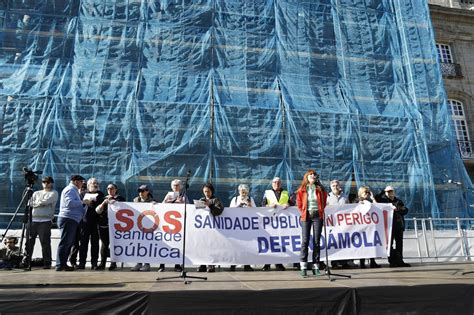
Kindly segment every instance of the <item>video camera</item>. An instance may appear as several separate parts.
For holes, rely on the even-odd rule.
[[[23,170],[25,181],[26,182],[28,186],[32,187],[38,179],[38,175],[42,174],[42,172],[40,171],[34,171],[30,169],[27,167],[23,167],[22,171]]]

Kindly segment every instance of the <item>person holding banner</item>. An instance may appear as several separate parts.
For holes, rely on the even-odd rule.
[[[156,201],[154,200],[151,192],[147,185],[140,185],[138,189],[139,196],[138,196],[133,199],[133,202],[156,203]],[[131,271],[142,271],[149,272],[151,268],[149,263],[138,263],[133,267],[132,266]]]
[[[95,210],[99,216],[98,222],[99,232],[99,236],[101,241],[101,245],[100,250],[101,261],[96,270],[104,270],[106,265],[107,257],[110,257],[110,251],[109,247],[110,243],[109,235],[108,216],[108,205],[116,202],[117,201],[122,202],[126,199],[118,194],[118,189],[117,185],[113,183],[109,183],[107,186],[107,190],[108,194],[105,196],[104,200]],[[116,262],[110,262],[109,271],[117,270]]]
[[[327,201],[327,205],[343,205],[349,203],[347,195],[343,191],[340,184],[339,180],[334,179],[330,183],[331,192],[329,192]],[[331,262],[332,268],[349,268],[356,267],[352,260],[336,260]]]
[[[188,197],[183,193],[185,192],[181,189],[183,188],[182,181],[178,179],[174,179],[171,183],[171,187],[172,191],[167,193],[162,203],[173,203],[182,204],[186,203],[189,204],[189,202]],[[181,265],[177,264],[175,264],[174,269],[175,272],[181,272],[182,270]],[[165,264],[160,264],[159,269],[158,267],[158,272],[164,272],[165,270]]]
[[[264,194],[261,206],[264,207],[269,207],[274,208],[276,212],[280,209],[286,209],[290,206],[293,206],[292,200],[290,199],[290,195],[288,191],[282,189],[282,180],[278,177],[274,177],[272,181],[272,190],[266,190]],[[276,270],[280,271],[284,271],[286,270],[283,264],[275,264]],[[265,264],[261,271],[270,271],[270,264]]]
[[[307,274],[308,264],[308,251],[310,240],[311,230],[313,230],[312,239],[314,247],[313,246],[312,263],[312,273],[315,275],[320,275],[319,269],[324,269],[323,265],[320,261],[320,242],[323,224],[324,214],[324,209],[326,206],[327,194],[319,182],[319,176],[314,170],[310,169],[305,173],[300,186],[297,191],[297,206],[301,214],[302,240],[300,256],[300,263],[301,275],[306,278]]]
[[[83,223],[81,227],[81,234],[79,250],[79,262],[78,269],[85,269],[87,258],[87,254],[89,250],[88,245],[91,244],[90,250],[91,258],[91,270],[97,270],[98,265],[99,251],[100,249],[99,244],[98,219],[98,215],[95,210],[98,205],[102,203],[105,195],[99,188],[99,181],[93,177],[88,179],[87,184],[87,190],[83,198],[84,202],[88,202],[85,216],[83,218]]]
[[[369,202],[372,203],[377,203],[376,199],[375,199],[373,194],[368,186],[361,186],[358,191],[358,196],[355,201],[357,203]],[[380,268],[381,266],[376,263],[375,258],[370,258],[370,268]],[[366,267],[365,263],[365,259],[360,259],[360,267],[361,269],[365,269]]]
[[[207,183],[202,186],[202,192],[204,196],[200,199],[206,206],[206,207],[213,216],[218,216],[222,214],[224,207],[222,203],[218,198],[214,196],[215,190],[211,183]],[[207,265],[207,272],[215,272],[215,265]],[[199,272],[206,272],[206,266],[201,264],[197,270]]]
[[[388,259],[389,261],[390,267],[410,267],[411,265],[403,261],[403,236],[405,225],[404,216],[408,213],[408,209],[407,209],[402,201],[395,196],[394,188],[391,186],[386,186],[382,193],[378,195],[379,197],[379,202],[384,203],[390,203],[394,206],[394,210],[392,224],[392,233],[390,247],[390,255]],[[392,246],[395,240],[395,248]]]
[[[246,184],[239,184],[238,189],[239,195],[232,198],[229,208],[235,208],[250,207],[255,208],[256,206],[255,202],[253,198],[249,196],[249,186]],[[254,271],[254,269],[249,265],[244,265],[244,271]],[[231,265],[229,271],[233,271],[232,272],[236,270],[236,266],[235,265]]]

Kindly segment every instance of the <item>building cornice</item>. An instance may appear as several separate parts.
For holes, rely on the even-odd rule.
[[[455,8],[451,8],[443,6],[431,4],[429,4],[429,8],[432,19],[436,16],[444,15],[445,16],[451,18],[455,18],[458,22],[462,22],[470,24],[474,24],[474,10],[463,9]]]

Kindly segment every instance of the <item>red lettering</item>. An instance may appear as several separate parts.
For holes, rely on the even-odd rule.
[[[371,215],[372,222],[375,224],[378,224],[379,222],[379,218],[377,213],[373,212]]]
[[[163,228],[163,232],[171,234],[175,234],[181,231],[182,227],[182,226],[181,222],[177,219],[181,218],[181,214],[177,211],[167,211],[164,215],[164,219],[169,225],[164,225]],[[172,229],[170,228],[170,224],[171,225],[175,227]]]
[[[117,231],[123,232],[130,231],[133,227],[134,223],[133,219],[129,218],[134,216],[134,212],[132,210],[128,209],[121,209],[116,212],[116,219],[122,223],[126,224],[124,225],[123,225],[119,223],[115,223],[114,226]]]
[[[149,233],[153,232],[158,228],[160,220],[158,215],[155,211],[151,210],[145,210],[138,216],[137,221],[137,225],[139,229],[145,233]],[[152,227],[151,228],[147,228],[143,227],[143,220],[148,216],[152,216],[154,221],[152,222],[154,223]]]
[[[352,213],[346,213],[344,214],[345,216],[345,220],[347,225],[352,225],[351,214]]]
[[[360,220],[360,213],[353,213],[353,217],[354,223],[359,224],[357,225],[361,225],[362,224]]]
[[[336,217],[337,217],[338,226],[339,225],[341,225],[341,223],[344,219],[344,214],[342,213],[337,213]]]
[[[334,226],[334,224],[333,215],[328,215],[326,219],[326,226]]]

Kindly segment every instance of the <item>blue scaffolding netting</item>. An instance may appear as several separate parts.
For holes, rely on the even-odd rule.
[[[217,194],[226,204],[235,193],[238,183],[248,183],[257,203],[275,175],[281,177],[287,189],[294,192],[307,168],[316,168],[326,186],[331,179],[341,179],[346,192],[356,193],[356,186],[368,185],[376,192],[391,184],[410,209],[410,216],[439,218],[454,217],[473,217],[471,183],[458,152],[439,66],[428,5],[424,0],[4,0],[0,4],[1,23],[0,88],[0,201],[4,212],[15,211],[25,184],[21,168],[27,167],[55,177],[57,190],[66,185],[71,174],[96,177],[104,184],[115,181],[129,201],[133,197],[139,184],[150,184],[157,200],[162,199],[172,179],[181,178],[191,169],[190,196],[198,197],[201,183],[210,180],[216,185]]]

